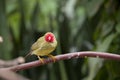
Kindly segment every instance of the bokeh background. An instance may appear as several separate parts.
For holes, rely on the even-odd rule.
[[[3,42],[0,45],[0,59],[6,60],[10,60],[20,56],[25,56],[29,51],[31,46],[39,37],[45,35],[43,34],[49,31],[53,32],[57,38],[58,42],[58,45],[56,50],[52,53],[53,55],[64,54],[69,52],[86,51],[99,51],[110,52],[114,54],[119,54],[120,52],[120,1],[118,0],[0,0],[0,36],[4,37],[3,38]],[[120,80],[120,63],[119,61],[107,60],[96,58],[81,58],[77,59],[73,59],[64,61],[60,61],[55,63],[37,67],[22,71],[19,72],[19,74],[24,76],[32,80]],[[26,60],[26,62],[37,60],[37,56],[29,56]]]

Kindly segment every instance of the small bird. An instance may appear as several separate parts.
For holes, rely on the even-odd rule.
[[[53,33],[51,32],[47,32],[44,36],[40,37],[31,47],[31,50],[29,54],[27,55],[26,56],[34,54],[35,55],[36,55],[41,62],[44,63],[44,61],[39,57],[42,56],[46,56],[51,57],[54,61],[55,63],[55,57],[50,54],[50,53],[54,51],[57,45],[57,41]]]

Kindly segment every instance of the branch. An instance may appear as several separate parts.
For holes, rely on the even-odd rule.
[[[64,54],[63,54],[55,56],[56,60],[56,62],[62,60],[66,60],[74,58],[77,58],[82,57],[80,58],[89,57],[103,58],[106,59],[116,60],[120,61],[120,55],[110,53],[100,52],[89,51],[85,51],[81,52],[77,52]],[[14,71],[18,71],[27,69],[35,67],[46,64],[51,63],[55,62],[54,61],[53,59],[49,58],[45,59],[44,60],[44,64],[38,60],[36,61],[31,62],[18,65],[11,67],[6,68],[2,68],[2,69],[6,69]]]
[[[0,70],[0,80],[30,80],[12,71],[8,70]]]
[[[24,63],[25,61],[26,60],[22,57],[18,57],[18,58],[11,60],[7,61],[3,60],[0,59],[0,68],[3,68],[13,66]]]

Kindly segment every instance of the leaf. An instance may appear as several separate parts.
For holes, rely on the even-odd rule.
[[[87,12],[89,17],[93,17],[98,11],[102,4],[103,4],[104,0],[98,0],[100,1],[92,0],[90,1],[88,1],[85,5]]]
[[[110,35],[103,40],[103,41],[98,43],[97,46],[96,51],[103,51],[103,52],[107,51],[110,45],[113,40],[117,35],[118,34],[110,34]]]
[[[119,33],[120,35],[120,24],[119,22],[116,26],[116,30],[118,34]]]

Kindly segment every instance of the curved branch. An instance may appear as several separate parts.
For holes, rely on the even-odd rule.
[[[80,58],[84,57],[82,58],[87,57],[94,57],[107,59],[116,60],[120,60],[120,55],[110,53],[100,52],[88,51],[84,51],[82,52],[78,52],[63,54],[55,56],[56,60],[56,61],[65,60],[72,59],[73,58],[77,58],[82,57]],[[36,61],[31,62],[18,65],[11,67],[6,68],[2,68],[2,69],[6,69],[14,71],[18,71],[28,69],[34,67],[35,67],[46,64],[51,63],[55,62],[54,61],[52,58],[48,58],[43,60],[44,62],[44,64],[38,60]]]
[[[0,68],[10,67],[13,66],[24,63],[25,61],[24,57],[18,57],[18,58],[11,60],[7,61],[3,60],[0,59]]]

